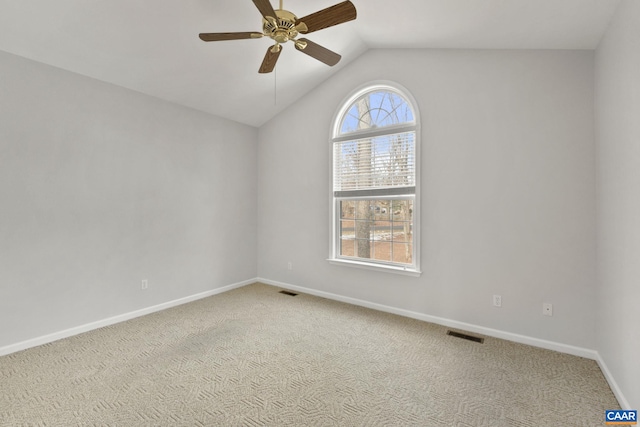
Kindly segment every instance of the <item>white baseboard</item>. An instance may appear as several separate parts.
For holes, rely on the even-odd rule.
[[[349,297],[304,287],[258,277],[258,282],[295,291],[377,310],[453,328],[524,344],[590,359],[597,362],[616,398],[623,409],[632,409],[605,363],[597,351],[522,335],[466,323],[444,318],[424,314]]]
[[[597,358],[596,360],[601,370],[611,389],[619,403],[622,409],[628,410],[637,409],[631,407],[628,401],[623,394],[619,386],[604,361],[601,357],[599,353],[597,353]]]
[[[225,292],[257,282],[257,278],[247,280],[186,297],[153,306],[127,313],[75,327],[43,336],[27,340],[0,348],[0,356],[6,355],[73,336],[90,331],[122,322],[156,312]]]
[[[428,322],[444,326],[524,344],[569,354],[594,360],[598,360],[598,355],[597,351],[541,339],[535,338],[513,333],[480,326],[458,321],[397,308],[367,301],[290,284],[262,278],[258,278],[259,282],[278,287],[285,288],[325,298],[360,306]]]
[[[529,345],[595,360],[598,364],[618,401],[623,409],[631,409],[629,404],[601,356],[597,351],[493,329],[439,317],[406,310],[358,299],[304,287],[262,278],[254,278],[208,291],[120,315],[13,344],[0,348],[0,356],[6,355],[111,325],[184,304],[239,288],[253,283],[258,282],[325,298],[433,323],[444,326]]]

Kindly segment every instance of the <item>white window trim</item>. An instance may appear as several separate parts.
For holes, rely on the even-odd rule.
[[[394,265],[384,265],[380,263],[369,263],[357,260],[353,260],[337,258],[331,258],[326,260],[331,264],[341,266],[345,266],[381,272],[388,273],[398,274],[416,277],[420,277],[423,272],[407,267],[401,267]]]
[[[333,183],[333,148],[333,143],[357,138],[364,133],[368,136],[375,135],[379,131],[369,132],[353,132],[344,136],[340,136],[341,119],[354,102],[365,93],[380,90],[395,92],[402,96],[411,104],[415,122],[396,126],[391,126],[380,129],[379,133],[386,133],[395,129],[415,130],[415,178],[416,190],[414,194],[413,213],[413,233],[414,265],[410,266],[387,265],[381,261],[369,262],[359,259],[339,258],[337,252],[337,223],[339,215],[332,185],[331,189],[330,202],[332,209],[330,228],[331,232],[330,241],[330,255],[327,261],[331,264],[352,267],[374,271],[419,277],[422,273],[420,266],[421,250],[420,246],[421,236],[420,228],[421,210],[420,194],[421,190],[421,142],[420,115],[417,102],[410,92],[398,83],[387,81],[374,81],[363,85],[355,90],[343,100],[333,118],[331,125],[329,145],[331,163],[330,164],[331,171],[330,175]],[[393,198],[392,195],[384,198]]]

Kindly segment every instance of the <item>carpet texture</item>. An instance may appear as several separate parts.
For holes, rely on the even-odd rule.
[[[485,426],[490,427],[603,426],[605,409],[620,408],[595,361],[488,337],[481,344],[446,335],[447,329],[441,326],[302,294],[292,297],[278,293],[279,289],[258,283],[195,302],[0,358],[0,426],[385,426]]]

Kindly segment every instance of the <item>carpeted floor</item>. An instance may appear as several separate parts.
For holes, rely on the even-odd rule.
[[[603,426],[605,409],[620,408],[595,361],[487,337],[482,344],[448,336],[444,327],[302,294],[294,297],[281,294],[277,288],[261,284],[254,284],[192,303],[0,358],[0,426],[405,426],[485,426],[490,427]]]

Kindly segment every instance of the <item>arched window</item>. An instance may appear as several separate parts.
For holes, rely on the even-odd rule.
[[[419,125],[415,103],[405,90],[391,84],[371,84],[357,91],[344,102],[334,119],[332,136],[333,154],[333,197],[334,211],[331,261],[359,266],[419,274],[419,235],[418,171]]]

